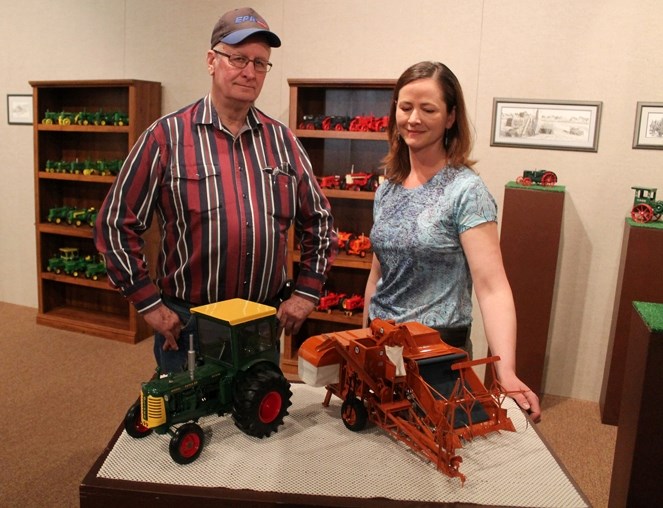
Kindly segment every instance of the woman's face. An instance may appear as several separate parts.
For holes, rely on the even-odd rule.
[[[445,130],[450,128],[455,120],[455,110],[449,113],[441,90],[437,82],[431,78],[424,78],[412,82],[404,86],[399,92],[396,107],[396,124],[399,134],[411,150],[415,151],[433,147],[444,150],[443,141]]]

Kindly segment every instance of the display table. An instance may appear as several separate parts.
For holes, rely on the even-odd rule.
[[[620,263],[609,339],[600,398],[601,418],[603,424],[618,425],[626,359],[629,346],[630,329],[632,313],[632,305],[634,301],[654,302],[663,302],[663,265],[660,261],[663,250],[663,222],[659,221],[646,224],[639,224],[627,218],[625,222]]]
[[[534,427],[509,398],[505,405],[517,431],[496,433],[476,439],[456,452],[464,458],[460,469],[467,477],[465,484],[444,475],[422,457],[372,425],[357,434],[345,428],[340,416],[340,399],[333,398],[328,408],[321,406],[326,390],[293,383],[292,405],[279,432],[261,440],[243,434],[234,424],[231,417],[206,417],[199,422],[206,433],[206,445],[197,461],[185,466],[172,462],[168,451],[170,437],[153,434],[141,439],[132,439],[120,428],[80,485],[80,506],[124,506],[192,506],[227,506],[260,507],[285,505],[301,507],[324,506],[355,507],[493,506],[586,507],[589,503],[541,439]]]

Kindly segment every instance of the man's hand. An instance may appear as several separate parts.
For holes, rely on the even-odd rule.
[[[155,330],[164,336],[165,340],[163,347],[163,351],[174,350],[178,350],[177,340],[179,336],[182,326],[180,319],[176,313],[164,305],[160,306],[143,314],[145,321]]]
[[[277,313],[277,317],[279,321],[279,328],[285,331],[286,334],[291,335],[297,333],[305,320],[315,307],[314,303],[300,296],[293,294],[290,298],[284,301],[279,307]]]

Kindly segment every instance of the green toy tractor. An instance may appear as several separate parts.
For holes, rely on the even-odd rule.
[[[233,299],[192,308],[197,323],[199,354],[194,349],[194,337],[190,337],[187,371],[157,377],[143,384],[139,401],[128,410],[125,419],[125,431],[134,438],[142,438],[153,432],[171,435],[169,450],[171,457],[177,464],[188,464],[197,459],[203,449],[204,433],[197,421],[202,417],[214,414],[221,416],[230,412],[237,427],[250,436],[263,438],[277,431],[288,411],[292,394],[289,383],[279,368],[279,341],[277,335],[276,308],[240,299]]]

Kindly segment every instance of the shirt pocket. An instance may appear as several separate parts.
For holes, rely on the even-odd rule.
[[[294,219],[296,210],[296,180],[294,176],[285,172],[275,172],[263,171],[263,177],[266,189],[269,189],[268,197],[266,207],[269,214],[276,219],[282,221],[291,221]]]
[[[221,181],[219,169],[214,166],[196,164],[184,166],[180,165],[172,168],[171,192],[174,206],[192,213],[204,215],[221,207]]]

